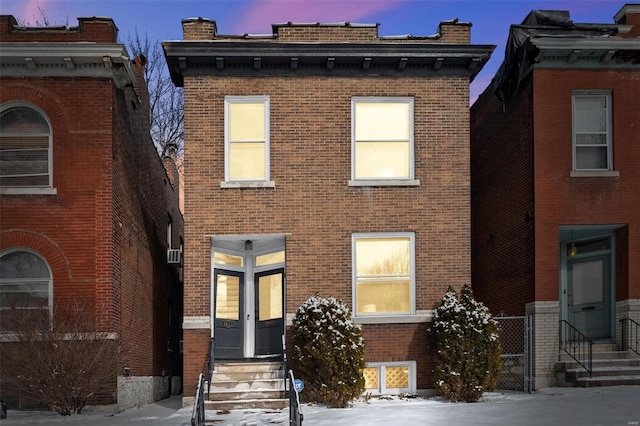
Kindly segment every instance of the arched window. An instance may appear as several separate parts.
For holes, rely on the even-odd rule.
[[[0,256],[0,319],[2,331],[17,330],[16,326],[28,320],[41,322],[44,318],[48,322],[51,302],[52,277],[49,267],[43,258],[36,253],[22,249],[7,251]],[[27,314],[36,313],[37,317]]]
[[[14,104],[0,108],[0,187],[29,187],[52,188],[52,168],[51,129],[47,120],[43,114],[33,107],[21,104]]]

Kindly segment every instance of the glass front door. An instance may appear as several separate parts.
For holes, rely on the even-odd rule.
[[[255,331],[255,350],[257,356],[279,355],[283,352],[282,338],[284,331],[283,286],[284,286],[284,269],[280,269],[259,273],[255,275],[255,301],[256,313],[255,317],[256,321]]]
[[[213,301],[212,311],[214,326],[213,332],[214,342],[214,354],[217,359],[243,359],[283,356],[283,336],[285,332],[285,312],[284,303],[285,281],[285,252],[277,247],[254,251],[257,244],[251,244],[253,250],[246,249],[241,251],[244,241],[240,241],[236,249],[214,250],[213,257],[214,268],[212,297]]]
[[[215,352],[216,358],[225,359],[238,359],[243,358],[244,318],[244,308],[243,304],[244,292],[244,273],[235,271],[216,270],[214,276],[215,288],[214,292],[215,298],[215,328],[214,332],[215,340]]]

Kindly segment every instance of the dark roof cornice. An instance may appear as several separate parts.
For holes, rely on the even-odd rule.
[[[214,40],[210,41],[166,41],[162,43],[171,76],[175,85],[182,86],[184,75],[256,76],[269,76],[290,74],[305,75],[330,75],[345,76],[368,75],[401,76],[420,76],[442,74],[467,75],[471,80],[484,67],[494,49],[495,45],[478,45],[410,42],[340,43],[333,42],[321,43],[259,41],[246,42]]]
[[[532,37],[528,42],[537,48],[538,53],[535,59],[535,67],[572,68],[621,68],[640,69],[640,44],[637,38],[602,37],[578,38]]]

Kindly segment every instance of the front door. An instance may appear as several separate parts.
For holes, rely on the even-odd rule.
[[[611,267],[610,254],[600,254],[576,258],[568,258],[567,263],[568,292],[567,296],[569,322],[590,339],[595,340],[606,340],[611,338]]]
[[[214,276],[215,318],[214,332],[215,340],[215,350],[216,358],[225,359],[241,359],[244,355],[243,351],[244,329],[244,311],[243,307],[244,289],[244,273],[236,271],[222,270],[216,268]]]
[[[256,356],[281,355],[283,350],[282,339],[284,333],[283,304],[284,269],[278,269],[255,274],[255,318],[256,322],[255,331],[255,350]]]

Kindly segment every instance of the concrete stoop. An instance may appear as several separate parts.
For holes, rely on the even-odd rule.
[[[205,395],[205,410],[256,409],[281,409],[288,406],[288,400],[285,395],[285,373],[281,362],[225,362],[216,364],[212,378],[210,392]]]
[[[592,355],[592,374],[589,378],[589,373],[566,353],[561,351],[559,359],[555,366],[556,377],[558,386],[575,387],[586,387],[629,385],[640,385],[640,356],[630,351],[618,351],[615,345],[594,345]]]

